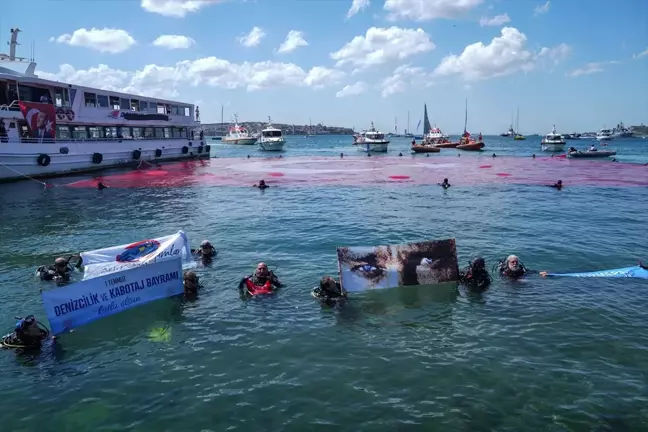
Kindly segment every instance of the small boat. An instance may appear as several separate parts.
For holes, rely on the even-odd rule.
[[[238,119],[236,113],[234,116],[234,126],[231,127],[227,135],[222,137],[222,142],[227,144],[246,145],[251,145],[256,144],[257,138],[249,134],[246,128],[238,125]]]
[[[526,137],[519,133],[519,107],[518,106],[517,113],[516,128],[518,131],[514,135],[514,140],[526,140]]]
[[[486,145],[482,142],[478,142],[473,140],[472,141],[463,143],[464,144],[460,144],[456,147],[458,150],[471,151],[482,151],[482,150],[485,146]]]
[[[475,140],[467,130],[467,98],[466,100],[465,117],[464,132],[461,138],[459,143],[455,148],[459,150],[470,151],[480,151],[486,146],[483,142],[483,138],[481,132],[479,135],[478,140]]]
[[[596,150],[598,151],[572,151],[567,153],[568,157],[575,158],[602,158],[616,155],[616,151],[606,150],[602,151]]]
[[[282,151],[285,143],[285,139],[284,138],[281,130],[276,128],[272,126],[270,117],[268,117],[269,121],[267,127],[261,131],[261,134],[257,142],[260,150],[267,151]]]
[[[442,150],[438,147],[433,145],[425,144],[421,144],[417,145],[412,145],[411,150],[415,153],[437,153],[441,151]]]
[[[389,140],[385,138],[385,134],[377,130],[372,121],[370,130],[363,131],[355,143],[359,151],[364,151],[368,153],[379,152],[387,152],[388,148]]]
[[[551,133],[546,135],[541,142],[541,147],[542,151],[555,152],[559,152],[563,150],[566,142],[562,135],[556,133],[555,125],[554,125]]]

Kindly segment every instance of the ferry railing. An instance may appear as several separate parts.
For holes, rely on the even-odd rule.
[[[20,143],[27,143],[31,144],[36,143],[94,143],[117,142],[121,143],[123,141],[157,141],[180,140],[192,141],[190,137],[158,137],[160,138],[150,137],[124,138],[59,138],[55,139],[47,138],[42,138],[23,137],[19,139]],[[196,139],[194,141],[201,141]]]
[[[20,101],[18,100],[13,100],[10,105],[4,104],[0,105],[0,111],[18,111],[20,110],[19,105]]]

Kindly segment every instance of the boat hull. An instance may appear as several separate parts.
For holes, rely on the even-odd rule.
[[[564,147],[567,144],[563,143],[541,143],[541,147],[542,151],[551,152],[559,152],[563,151]]]
[[[384,142],[382,143],[357,143],[357,147],[358,151],[361,151],[369,153],[382,152],[388,152],[388,146],[389,142]]]
[[[278,141],[264,141],[262,140],[257,142],[259,150],[266,151],[283,151],[284,145],[285,145],[285,141],[284,140]]]
[[[475,143],[461,144],[456,147],[458,150],[471,151],[481,151],[485,146],[485,144],[481,142],[477,142],[479,143]]]
[[[458,141],[457,143],[442,143],[434,144],[433,143],[434,147],[441,149],[446,148],[455,148],[459,146],[459,145]]]
[[[70,174],[97,171],[112,168],[137,164],[141,161],[154,162],[199,158],[209,158],[211,148],[202,141],[194,141],[183,139],[163,140],[79,141],[59,141],[52,143],[21,143],[17,142],[1,143],[0,148],[0,182],[20,180],[27,177],[40,178],[63,176]],[[44,166],[38,163],[39,159],[48,159],[49,163]],[[138,160],[134,156],[135,151],[141,152]],[[95,155],[101,155],[100,161]],[[161,153],[157,157],[158,149]],[[47,154],[47,158],[40,157]]]
[[[438,153],[440,152],[440,148],[432,146],[433,145],[417,145],[411,147],[411,150],[416,153]]]
[[[573,158],[602,158],[616,155],[616,151],[604,151],[598,150],[600,151],[589,152],[591,151],[585,152],[572,152],[568,153],[568,157]]]
[[[598,141],[609,141],[614,139],[614,136],[611,135],[607,136],[598,136],[598,135],[594,138]]]
[[[235,138],[223,137],[222,140],[223,143],[237,145],[253,145],[257,142],[257,138]]]

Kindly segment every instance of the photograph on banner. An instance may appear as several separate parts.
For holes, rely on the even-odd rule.
[[[344,289],[349,292],[417,285],[428,285],[454,281],[458,281],[458,266],[455,239],[429,241],[399,245],[387,245],[364,247],[337,247],[337,253],[341,284]]]
[[[89,323],[150,302],[156,300],[184,293],[182,262],[178,256],[176,259],[162,261],[93,278],[63,287],[42,292],[42,297],[46,313],[53,333],[58,334],[81,326]]]
[[[84,269],[84,280],[102,276],[108,274],[156,262],[180,257],[184,263],[191,262],[191,251],[189,241],[186,235],[182,230],[175,234],[157,238],[143,240],[132,243],[109,247],[90,251],[82,252],[81,256]]]

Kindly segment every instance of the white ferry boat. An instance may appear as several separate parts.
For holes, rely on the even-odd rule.
[[[563,150],[566,143],[564,137],[560,134],[556,133],[555,125],[554,125],[551,132],[544,137],[541,142],[541,147],[542,151],[555,152],[559,152]]]
[[[370,130],[363,131],[356,141],[357,149],[368,153],[375,152],[387,152],[388,148],[389,140],[385,138],[385,134],[377,130],[376,130],[372,121]]]
[[[140,163],[140,161],[163,161],[194,158],[209,158],[210,146],[205,144],[203,133],[199,131],[199,109],[190,104],[87,87],[42,79],[35,75],[36,63],[15,56],[19,29],[11,29],[10,55],[0,54],[0,181],[15,180],[28,177],[46,177]],[[25,72],[15,71],[14,67],[22,68]]]
[[[252,145],[256,143],[257,139],[256,137],[251,135],[245,127],[239,126],[238,122],[238,118],[236,114],[234,116],[234,126],[231,127],[227,135],[222,137],[222,142],[227,144],[248,145]]]
[[[259,138],[257,142],[260,150],[267,151],[282,151],[285,143],[285,139],[284,138],[281,130],[274,127],[271,122],[271,118],[269,117],[268,123],[267,127],[262,130]]]
[[[601,129],[596,135],[596,140],[601,141],[608,141],[614,139],[613,131],[610,129]]]

